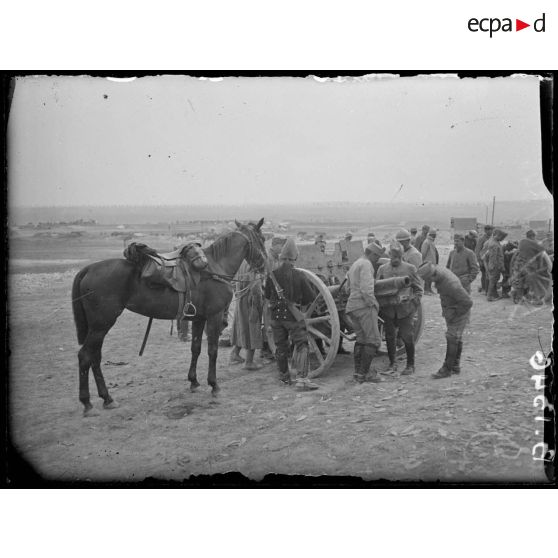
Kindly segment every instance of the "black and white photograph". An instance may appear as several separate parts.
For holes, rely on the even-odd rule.
[[[553,77],[543,72],[466,75],[451,73],[276,74],[186,73],[126,75],[59,73],[7,77],[7,317],[9,354],[7,380],[9,480],[26,476],[36,482],[126,485],[144,482],[186,482],[234,472],[242,482],[264,483],[271,475],[292,478],[420,483],[549,483],[555,448],[547,436],[553,420],[547,377],[553,338],[553,186],[550,159]]]

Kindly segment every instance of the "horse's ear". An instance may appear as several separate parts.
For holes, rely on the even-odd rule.
[[[264,218],[261,218],[259,222],[257,223],[255,228],[259,231],[261,228],[264,222]]]
[[[237,220],[235,218],[235,223],[238,228],[242,227],[241,226],[241,223]]]

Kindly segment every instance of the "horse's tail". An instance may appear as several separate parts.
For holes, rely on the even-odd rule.
[[[81,346],[85,341],[88,331],[88,324],[80,290],[80,285],[81,281],[87,272],[89,267],[85,267],[74,278],[72,289],[72,305],[75,325],[76,327],[78,342]]]

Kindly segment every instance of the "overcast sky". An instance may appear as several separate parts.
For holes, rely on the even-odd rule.
[[[10,203],[17,205],[214,204],[262,202],[280,203],[350,201],[460,202],[499,199],[550,199],[541,176],[539,94],[537,77],[468,79],[425,77],[321,82],[310,78],[226,78],[220,82],[178,76],[144,77],[125,84],[92,77],[26,77],[17,80],[9,121],[8,170]]]

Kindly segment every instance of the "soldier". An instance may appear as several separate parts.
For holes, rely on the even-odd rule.
[[[502,278],[502,298],[510,298],[511,284],[511,262],[513,257],[518,249],[518,242],[514,241],[507,241],[502,247],[503,254],[504,258],[504,270]]]
[[[414,247],[416,239],[417,235],[417,229],[416,227],[412,227],[410,230],[411,239],[411,243]]]
[[[233,348],[231,352],[229,363],[234,364],[244,361],[239,353],[242,348],[247,352],[243,368],[247,370],[260,370],[262,365],[254,361],[256,350],[260,350],[260,354],[264,347],[263,342],[262,320],[263,308],[263,291],[260,275],[251,269],[248,263],[244,259],[237,273],[236,278],[235,292],[237,297],[232,326],[231,341]]]
[[[454,234],[454,249],[450,252],[447,263],[446,268],[453,272],[459,279],[468,294],[471,294],[471,284],[475,279],[478,274],[479,270],[474,252],[465,247],[465,240],[462,234]]]
[[[420,252],[411,244],[411,234],[405,229],[400,229],[395,236],[396,241],[402,246],[403,250],[402,260],[415,266],[416,270],[422,263],[422,256]]]
[[[481,274],[481,285],[478,289],[480,293],[484,292],[486,295],[488,284],[486,269],[483,259],[484,252],[483,252],[485,244],[487,243],[492,234],[494,227],[490,225],[484,225],[484,232],[478,240],[475,249],[475,253]]]
[[[502,297],[498,294],[497,287],[501,274],[505,273],[504,258],[501,242],[508,234],[500,229],[495,229],[492,236],[486,244],[486,250],[483,258],[487,272],[488,279],[487,302],[499,300]]]
[[[319,246],[321,252],[325,254],[326,246],[326,242],[323,234],[318,234],[316,237],[315,241],[315,245]]]
[[[544,247],[536,241],[536,232],[531,229],[526,232],[526,238],[520,240],[516,254],[511,257],[514,258],[510,262],[511,285],[513,286],[514,301],[519,302],[523,297],[527,288],[525,268],[527,262],[532,261],[540,253],[544,251]]]
[[[352,231],[348,231],[345,235],[344,240],[340,241],[340,243],[342,263],[346,263],[349,262],[349,245],[352,239],[353,235]]]
[[[286,384],[291,384],[288,362],[289,354],[289,336],[295,347],[296,361],[295,366],[297,370],[296,387],[305,390],[313,390],[319,387],[308,379],[308,340],[305,322],[296,316],[297,312],[294,304],[306,305],[312,303],[314,296],[311,287],[304,275],[293,267],[298,255],[298,251],[292,238],[288,238],[283,247],[279,256],[280,264],[276,270],[271,272],[265,286],[265,298],[270,301],[272,331],[276,347],[276,359],[281,381]]]
[[[385,264],[380,267],[376,276],[377,280],[407,276],[411,279],[409,298],[402,303],[391,305],[383,305],[380,311],[380,316],[383,320],[389,361],[388,371],[393,372],[397,370],[396,359],[396,334],[397,328],[404,343],[407,358],[406,367],[401,374],[408,375],[414,373],[415,369],[414,359],[415,355],[414,324],[414,317],[419,306],[423,292],[421,281],[418,277],[416,267],[412,264],[402,260],[404,252],[402,245],[396,242],[390,246],[390,262]]]
[[[426,240],[428,233],[430,230],[430,226],[428,225],[423,225],[422,227],[421,234],[416,237],[414,244],[415,248],[419,251],[421,251],[422,245],[425,240]]]
[[[279,256],[283,247],[286,242],[286,237],[278,235],[275,235],[271,241],[271,246],[268,252],[268,258],[271,263],[271,266],[273,270],[279,267],[280,263]]]
[[[458,278],[449,270],[425,261],[418,270],[418,275],[425,280],[433,281],[439,294],[442,308],[442,314],[445,319],[447,328],[446,335],[446,355],[442,367],[430,377],[438,379],[461,373],[460,362],[463,346],[462,336],[470,318],[470,311],[473,304],[472,300],[461,284]]]
[[[439,259],[439,255],[437,249],[435,245],[436,235],[436,231],[431,229],[428,233],[426,240],[422,243],[421,248],[422,262],[429,262],[434,264],[438,264]],[[424,294],[430,295],[434,294],[431,287],[431,280],[425,280],[424,290]]]
[[[375,243],[376,244],[381,247],[381,242],[378,240],[373,232],[369,232],[367,235],[367,244]]]
[[[381,339],[378,327],[378,314],[379,306],[374,293],[374,265],[379,260],[381,251],[376,244],[372,243],[366,247],[364,255],[354,262],[347,273],[347,281],[349,293],[345,311],[351,321],[356,337],[354,348],[354,378],[356,382],[361,383],[365,381],[377,382],[381,381],[376,370],[370,368],[373,359],[376,355],[381,343]]]
[[[473,230],[470,230],[464,238],[464,246],[469,249],[475,252],[477,241],[478,235],[477,231]]]

